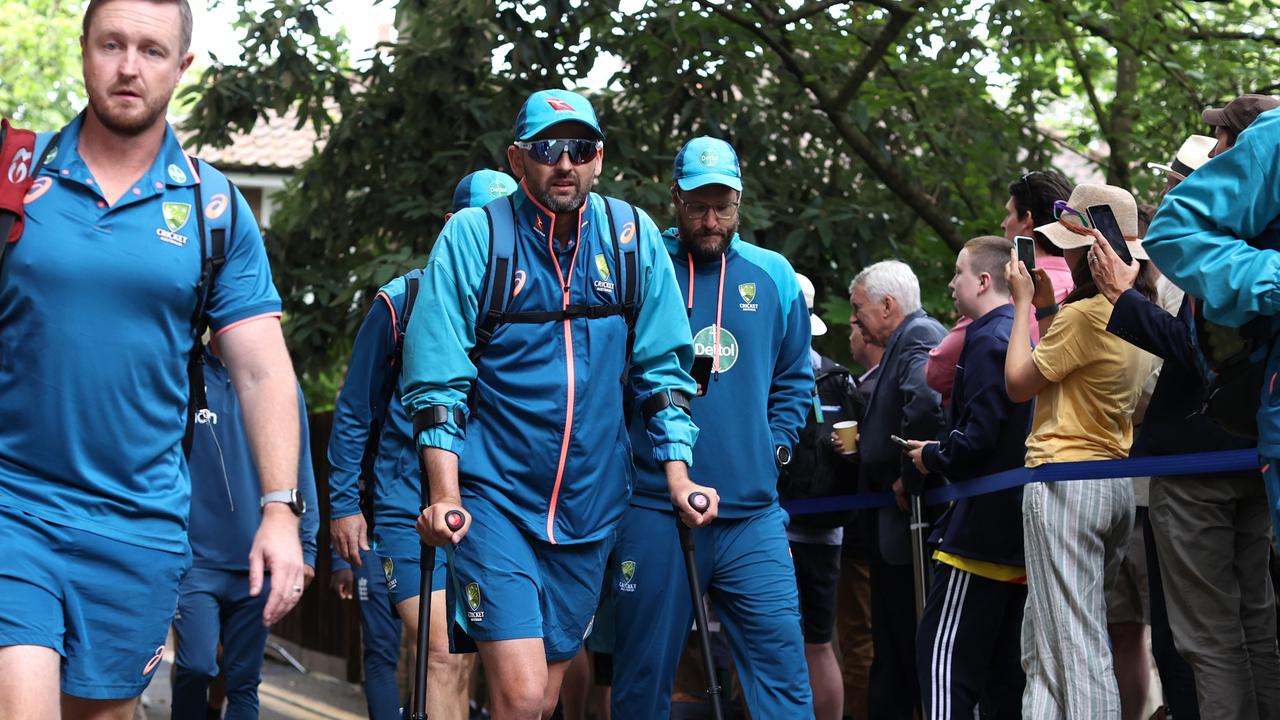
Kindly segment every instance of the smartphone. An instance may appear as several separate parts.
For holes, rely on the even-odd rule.
[[[896,435],[890,435],[890,440],[904,448],[910,449],[911,445],[907,441]]]
[[[1025,236],[1015,236],[1014,243],[1018,260],[1024,263],[1029,272],[1035,268],[1035,243],[1034,238]]]
[[[706,393],[712,370],[714,357],[710,356],[695,356],[691,372],[691,375],[697,384],[697,396],[702,396]]]
[[[1101,204],[1088,207],[1087,212],[1091,225],[1105,237],[1115,252],[1127,266],[1134,260],[1113,212],[1109,205]]]

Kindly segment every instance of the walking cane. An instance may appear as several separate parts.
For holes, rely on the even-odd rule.
[[[420,542],[421,559],[419,595],[418,626],[416,645],[414,681],[410,716],[411,720],[426,720],[426,704],[427,659],[429,642],[431,591],[431,580],[434,570],[436,547]],[[454,510],[445,514],[445,522],[448,529],[455,532],[463,527],[465,519],[461,512]],[[422,474],[422,498],[423,510],[430,505],[428,481],[424,470]]]
[[[717,681],[714,662],[711,650],[706,609],[702,601],[702,594],[698,578],[695,554],[695,548],[690,528],[683,523],[677,514],[676,523],[684,556],[696,627],[700,640],[701,651],[708,685],[707,693],[710,701],[714,720],[723,720],[723,713],[720,700],[721,689]],[[701,514],[709,508],[709,499],[703,492],[692,492],[688,498],[688,503],[693,509]]]
[[[929,565],[926,556],[927,550],[925,532],[930,525],[923,520],[922,501],[920,494],[911,494],[910,499],[910,524],[912,547],[913,575],[913,582],[915,593],[916,620],[919,621],[923,614],[924,610],[926,592],[929,584]]]

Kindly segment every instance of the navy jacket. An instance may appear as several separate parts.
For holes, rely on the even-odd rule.
[[[878,379],[860,429],[860,491],[888,491],[900,476],[908,486],[921,480],[911,461],[889,437],[892,433],[905,438],[936,438],[942,426],[941,395],[926,385],[924,371],[928,353],[946,335],[946,329],[921,309],[906,317],[890,337],[880,364]],[[885,563],[900,565],[909,564],[911,543],[907,515],[895,506],[876,509],[876,544]]]
[[[248,571],[248,555],[262,515],[260,506],[261,490],[259,477],[248,444],[239,400],[225,366],[206,349],[204,375],[209,415],[197,419],[189,464],[192,483],[192,495],[189,534],[194,567],[238,571]],[[319,518],[310,448],[306,407],[299,387],[298,398],[301,431],[297,487],[307,505],[299,526],[305,564],[315,568],[316,540]]]
[[[1005,390],[1004,370],[1014,312],[1013,305],[1003,305],[970,324],[957,363],[950,410],[950,431],[938,444],[926,445],[921,458],[929,471],[944,474],[950,482],[957,483],[1024,466],[1025,444],[1031,420],[1032,402],[1014,403]],[[961,557],[1016,566],[1024,565],[1021,513],[1022,491],[1020,487],[960,500],[947,509],[937,523],[929,541],[943,551]]]
[[[1195,361],[1190,341],[1190,300],[1185,298],[1176,318],[1159,305],[1148,300],[1136,290],[1129,289],[1116,300],[1107,331],[1144,350],[1162,358],[1164,362],[1143,421],[1130,453],[1134,456],[1186,453],[1249,448],[1254,446],[1255,442],[1225,432],[1216,422],[1201,413],[1205,387]]]

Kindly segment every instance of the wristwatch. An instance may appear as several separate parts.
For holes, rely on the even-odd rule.
[[[775,460],[779,468],[788,466],[792,460],[792,453],[791,449],[785,446],[780,445],[775,447]]]
[[[260,500],[260,508],[265,509],[266,505],[272,503],[281,503],[287,505],[296,516],[300,516],[304,513],[306,508],[304,500],[295,487],[290,489],[274,491],[263,495]]]

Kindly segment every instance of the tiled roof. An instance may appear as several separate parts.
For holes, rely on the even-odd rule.
[[[190,143],[190,132],[178,131],[182,144],[202,159],[226,170],[249,170],[291,173],[323,146],[323,140],[319,139],[310,123],[296,129],[296,118],[291,114],[281,117],[272,113],[266,119],[260,118],[248,134],[235,134],[231,144],[220,148],[195,146]]]

